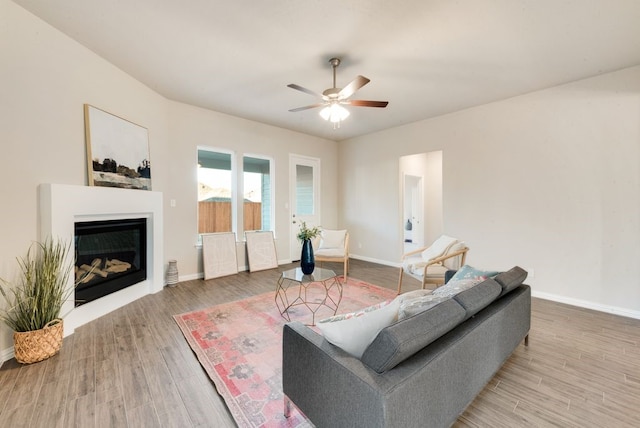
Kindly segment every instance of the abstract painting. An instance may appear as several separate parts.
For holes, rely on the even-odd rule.
[[[85,130],[89,185],[96,186],[151,190],[151,171],[149,154],[148,133],[147,129],[138,125],[85,103],[84,107],[85,117]]]

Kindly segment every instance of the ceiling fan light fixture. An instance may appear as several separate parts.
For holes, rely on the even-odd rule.
[[[339,58],[333,58],[329,61],[333,70],[333,86],[327,89],[320,94],[296,84],[289,84],[288,87],[308,94],[319,98],[317,103],[289,110],[291,112],[296,112],[319,107],[323,107],[319,114],[325,121],[329,121],[333,123],[333,128],[336,129],[340,127],[340,123],[350,115],[349,111],[340,104],[348,104],[355,107],[372,107],[383,108],[387,106],[388,101],[351,100],[349,99],[354,93],[365,85],[370,82],[370,79],[360,75],[343,88],[336,87],[336,68],[341,62]]]
[[[332,104],[325,107],[319,113],[322,118],[333,123],[339,123],[347,118],[351,114],[347,109],[336,103],[332,103]]]

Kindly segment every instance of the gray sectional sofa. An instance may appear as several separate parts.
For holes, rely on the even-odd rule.
[[[462,292],[432,308],[396,322],[380,331],[359,360],[326,341],[320,334],[298,322],[286,323],[283,332],[283,389],[286,405],[290,405],[289,400],[318,427],[446,427],[452,425],[522,341],[527,345],[531,313],[531,291],[529,286],[522,284],[526,276],[525,270],[515,267]]]

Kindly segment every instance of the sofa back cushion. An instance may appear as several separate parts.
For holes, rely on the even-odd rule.
[[[529,273],[517,265],[511,269],[509,271],[503,272],[495,276],[495,280],[499,283],[502,288],[501,296],[505,295],[523,283]]]
[[[427,310],[392,324],[382,330],[364,352],[361,359],[362,362],[378,373],[383,373],[391,369],[449,331],[466,318],[466,310],[453,299],[448,299]]]
[[[453,296],[453,299],[456,301],[465,309],[466,313],[465,319],[471,318],[473,316],[492,302],[499,296],[502,290],[500,284],[493,279],[489,278]]]

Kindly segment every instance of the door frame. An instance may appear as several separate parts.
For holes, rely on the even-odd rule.
[[[424,192],[423,183],[424,177],[419,175],[404,173],[403,178],[402,205],[402,213],[403,217],[401,222],[404,232],[404,224],[406,223],[405,208],[409,198],[411,205],[412,237],[412,243],[418,246],[424,246],[424,226],[425,222],[424,213]]]

